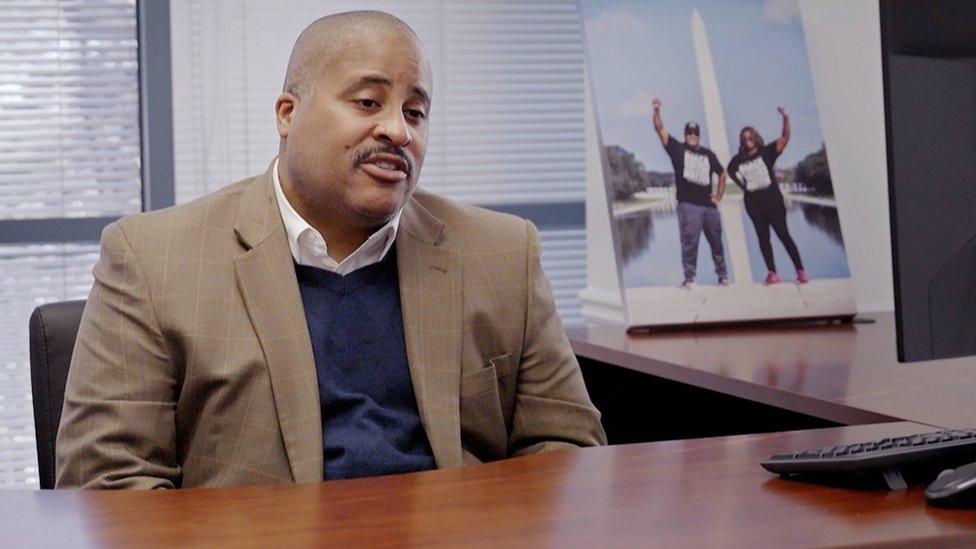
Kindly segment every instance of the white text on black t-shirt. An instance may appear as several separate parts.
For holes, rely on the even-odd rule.
[[[684,152],[684,165],[683,176],[686,181],[699,185],[706,186],[711,186],[711,169],[709,159],[706,155],[696,153],[687,149]]]
[[[757,157],[740,165],[737,172],[738,178],[745,183],[747,191],[755,191],[767,188],[772,184],[769,174],[769,169],[764,161],[761,157]]]

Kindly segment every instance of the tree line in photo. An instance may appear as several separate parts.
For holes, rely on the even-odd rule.
[[[618,145],[607,145],[605,151],[610,173],[609,178],[613,201],[624,201],[633,199],[635,194],[654,188],[664,188],[673,186],[675,181],[673,172],[663,172],[646,169],[643,163],[637,159],[634,153]],[[777,177],[783,183],[802,183],[807,189],[807,194],[817,196],[832,197],[834,193],[825,148],[822,144],[820,149],[808,155],[794,167],[775,169]]]

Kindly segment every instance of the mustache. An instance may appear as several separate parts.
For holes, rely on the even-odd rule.
[[[403,159],[407,167],[407,174],[410,175],[413,171],[413,164],[410,158],[401,148],[392,145],[364,148],[355,153],[354,166],[358,168],[370,157],[377,154],[386,154],[395,155]]]

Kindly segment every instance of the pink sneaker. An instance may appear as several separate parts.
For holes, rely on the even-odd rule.
[[[796,281],[797,284],[804,284],[810,281],[810,279],[803,269],[799,269],[801,270],[797,270],[797,274]]]
[[[770,271],[762,284],[766,285],[770,285],[778,283],[782,281],[776,272]]]

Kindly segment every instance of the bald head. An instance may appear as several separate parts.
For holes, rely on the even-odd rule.
[[[279,148],[277,170],[282,190],[292,207],[329,241],[329,254],[338,261],[359,247],[373,231],[389,221],[402,209],[415,190],[427,149],[432,85],[431,64],[417,36],[403,21],[383,12],[361,11],[333,15],[315,21],[301,33],[292,51],[283,88],[275,103]]]
[[[423,49],[419,39],[414,32],[405,22],[390,14],[378,11],[353,11],[326,16],[318,19],[305,28],[296,41],[290,56],[282,91],[291,93],[301,100],[307,99],[313,93],[315,81],[322,73],[335,65],[343,51],[357,40],[382,33],[387,34],[398,34]]]

